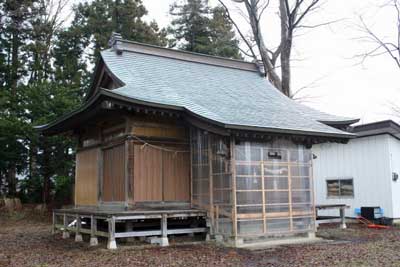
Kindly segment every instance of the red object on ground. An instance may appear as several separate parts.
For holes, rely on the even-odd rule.
[[[357,219],[360,223],[365,224],[368,228],[377,229],[389,229],[390,227],[388,226],[375,224],[372,222],[361,216],[360,216],[358,217],[357,218]]]

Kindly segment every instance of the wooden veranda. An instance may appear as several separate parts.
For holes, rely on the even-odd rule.
[[[162,246],[166,246],[169,244],[168,239],[169,235],[204,233],[208,233],[207,212],[203,210],[187,208],[178,208],[172,209],[168,208],[152,208],[118,211],[89,209],[91,208],[58,209],[53,212],[53,232],[60,230],[63,234],[63,238],[69,238],[71,233],[75,234],[75,242],[83,242],[82,234],[90,235],[90,245],[95,247],[98,243],[98,237],[102,237],[107,238],[107,249],[117,249],[116,239],[130,238],[135,237],[152,237],[151,242],[157,243]]]

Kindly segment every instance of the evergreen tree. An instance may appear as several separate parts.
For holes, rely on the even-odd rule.
[[[25,125],[21,117],[24,111],[19,103],[19,98],[23,92],[19,91],[19,84],[26,76],[27,72],[26,63],[28,62],[27,45],[32,29],[32,21],[39,11],[35,0],[5,0],[0,3],[1,28],[0,35],[0,90],[0,137],[0,155],[2,162],[0,165],[0,183],[6,186],[5,194],[11,196],[15,196],[17,191],[17,174],[22,174],[25,167],[26,159],[26,149],[23,141]]]
[[[209,14],[208,1],[202,0],[188,0],[183,4],[179,4],[176,2],[170,7],[170,14],[176,17],[171,23],[171,26],[168,31],[173,34],[175,38],[175,42],[174,45],[178,45],[178,48],[183,50],[207,54],[210,54],[211,42],[209,28],[210,20],[208,16]]]
[[[82,3],[74,7],[75,14],[74,23],[74,31],[79,27],[85,37],[89,42],[87,43],[88,47],[93,47],[93,53],[90,54],[92,63],[95,63],[100,51],[108,47],[108,42],[112,32],[117,32],[121,34],[124,39],[163,46],[166,46],[166,32],[159,29],[157,23],[153,22],[149,24],[142,19],[148,13],[143,5],[141,0],[94,0],[94,1]]]
[[[236,59],[242,59],[239,48],[239,42],[233,29],[233,25],[227,17],[225,9],[221,7],[216,7],[212,9],[212,18],[210,22],[211,53],[209,54]]]
[[[180,49],[188,51],[237,59],[241,58],[239,47],[239,43],[235,36],[232,24],[226,16],[224,9],[220,7],[210,8],[207,0],[187,0],[179,4],[176,2],[170,7],[170,14],[175,17],[167,31],[175,37],[170,42],[170,46],[176,46]]]

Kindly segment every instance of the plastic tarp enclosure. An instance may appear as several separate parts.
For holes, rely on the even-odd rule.
[[[223,137],[197,129],[191,129],[192,193],[192,202],[194,206],[206,209],[211,213],[212,232],[231,238],[241,237],[246,238],[260,237],[296,233],[313,232],[315,219],[313,193],[312,170],[312,153],[302,145],[295,144],[288,140],[279,139],[269,142],[258,142],[242,140],[233,141],[228,137]]]

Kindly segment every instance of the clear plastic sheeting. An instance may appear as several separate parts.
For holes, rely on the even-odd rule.
[[[219,136],[199,129],[191,129],[192,190],[192,205],[209,211],[213,233],[222,235],[229,238],[248,237],[265,237],[277,234],[303,233],[314,231],[314,212],[311,164],[311,152],[301,145],[297,145],[286,140],[279,140],[265,143],[234,140],[228,137]]]
[[[213,214],[215,225],[215,232],[222,235],[231,236],[232,234],[232,204],[233,206],[232,194],[233,190],[232,185],[231,160],[231,156],[229,143],[229,139],[221,137],[216,135],[212,135],[211,140],[212,175],[213,207]]]
[[[201,208],[210,209],[210,166],[209,139],[209,135],[203,131],[192,129],[191,132],[191,154],[192,176],[192,202],[194,206]]]
[[[314,211],[311,175],[311,152],[300,145],[296,145],[288,141],[281,140],[269,143],[261,143],[244,141],[236,142],[235,149],[236,195],[236,212],[238,236],[263,236],[279,233],[305,232],[314,230]]]
[[[206,209],[210,212],[214,232],[220,234],[230,236],[232,235],[232,191],[231,160],[229,139],[218,136],[199,129],[191,129],[191,136],[192,170],[192,202],[195,207]]]

